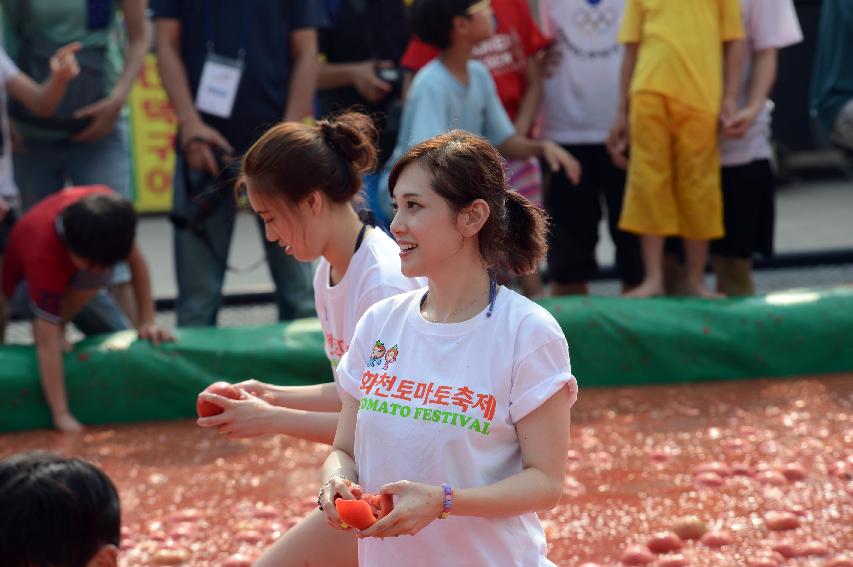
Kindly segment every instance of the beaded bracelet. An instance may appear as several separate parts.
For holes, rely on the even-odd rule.
[[[333,475],[331,478],[322,484],[318,494],[317,501],[318,509],[323,510],[322,505],[322,500],[325,490],[329,485],[335,478],[340,478],[346,481],[350,480],[342,475]]]
[[[443,483],[442,488],[444,492],[444,508],[442,513],[440,514],[439,519],[446,519],[449,515],[453,502],[452,498],[453,496],[453,490],[448,483]]]

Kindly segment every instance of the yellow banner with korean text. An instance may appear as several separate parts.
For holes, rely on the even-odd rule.
[[[174,143],[177,127],[177,120],[173,112],[167,95],[161,84],[155,54],[148,54],[141,72],[130,92],[128,100],[130,110],[133,169],[134,202],[137,212],[147,213],[166,212],[170,210],[172,201],[172,182],[175,163]]]

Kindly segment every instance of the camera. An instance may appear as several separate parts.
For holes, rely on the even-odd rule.
[[[399,98],[402,96],[404,73],[402,69],[397,67],[393,68],[386,68],[376,67],[376,75],[382,80],[390,84],[393,90],[389,93],[389,98]]]

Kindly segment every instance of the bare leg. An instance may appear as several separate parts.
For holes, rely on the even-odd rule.
[[[327,523],[325,514],[318,510],[314,510],[265,551],[261,557],[254,563],[254,567],[358,567],[357,541],[355,530],[343,531],[335,530]]]
[[[587,295],[589,291],[587,282],[567,283],[563,283],[553,282],[551,285],[551,296],[578,295]]]
[[[752,260],[744,258],[731,258],[718,255],[712,255],[711,260],[717,279],[717,291],[725,294],[729,296],[745,296],[754,294],[754,285],[752,277]]]
[[[645,273],[643,282],[624,296],[629,297],[649,297],[662,295],[664,290],[663,285],[663,261],[664,237],[657,235],[641,235],[641,248]]]
[[[713,291],[707,288],[705,284],[705,269],[708,259],[708,252],[709,244],[708,240],[695,240],[684,238],[684,244],[687,267],[687,278],[688,292],[694,296],[708,298],[717,298],[724,297],[724,295]]]
[[[681,262],[675,255],[669,254],[665,254],[663,263],[664,269],[664,288],[666,296],[681,296],[690,295],[687,283],[687,276],[686,265]]]

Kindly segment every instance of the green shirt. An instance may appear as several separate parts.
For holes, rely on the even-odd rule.
[[[123,32],[117,16],[119,0],[112,1],[109,25],[102,29],[89,30],[87,21],[88,9],[88,0],[0,0],[0,5],[3,11],[5,31],[4,38],[7,51],[13,59],[17,59],[18,33],[21,29],[22,23],[19,18],[18,7],[23,1],[27,5],[26,20],[23,24],[23,32],[61,46],[78,40],[85,47],[105,46],[107,62],[105,89],[104,96],[108,95],[114,87],[123,68],[124,60],[121,47]],[[54,131],[18,123],[18,130],[25,139],[54,140],[66,138],[68,133]]]
[[[812,77],[811,92],[811,106],[829,133],[833,130],[837,116],[844,105],[853,98],[853,2],[849,0],[823,0],[821,7],[822,12],[817,42],[817,53]]]

